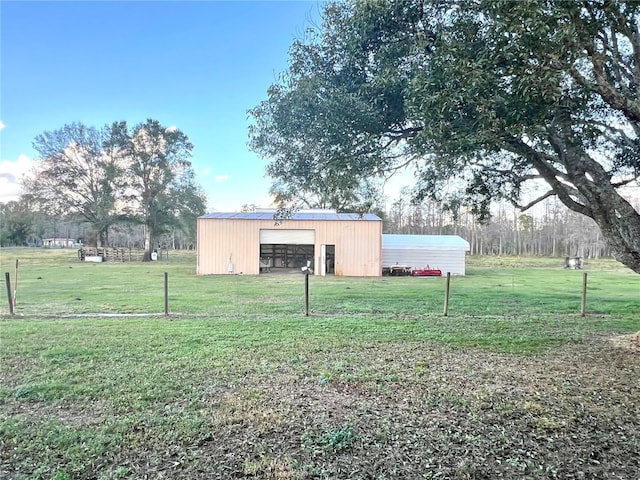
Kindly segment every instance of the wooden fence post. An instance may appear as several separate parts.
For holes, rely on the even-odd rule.
[[[450,272],[447,272],[445,291],[444,312],[444,316],[448,316],[449,299],[450,287],[450,280],[451,276]]]
[[[584,272],[583,275],[582,297],[581,300],[581,317],[585,317],[586,313],[586,304],[587,282],[587,272]]]
[[[11,292],[11,287],[10,274],[9,272],[5,272],[6,287],[7,291],[7,295],[9,306],[9,310],[11,315],[14,315],[14,310]]]

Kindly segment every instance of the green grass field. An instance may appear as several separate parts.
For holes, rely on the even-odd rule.
[[[310,278],[310,317],[304,315],[304,279],[303,275],[195,276],[194,253],[171,253],[168,263],[80,263],[72,250],[0,249],[2,271],[14,278],[15,258],[20,258],[16,316],[10,318],[5,292],[0,323],[0,477],[15,479],[272,478],[276,479],[347,478],[372,479],[437,478],[640,478],[640,362],[637,350],[622,347],[610,338],[640,330],[640,277],[612,261],[588,262],[587,316],[580,317],[583,271],[564,270],[560,259],[468,258],[468,276],[452,278],[448,317],[443,316],[445,278]],[[170,317],[164,317],[164,272],[168,272]]]

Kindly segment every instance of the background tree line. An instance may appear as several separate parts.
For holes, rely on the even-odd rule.
[[[158,121],[150,119],[131,128],[125,122],[116,122],[98,129],[78,123],[68,124],[58,130],[47,132],[37,136],[33,144],[38,156],[34,169],[24,181],[25,192],[19,201],[1,205],[1,245],[36,245],[44,238],[60,237],[80,239],[90,245],[142,246],[145,250],[144,259],[149,261],[153,249],[159,246],[194,246],[196,217],[205,213],[206,197],[197,183],[189,160],[193,146],[184,133],[174,127],[164,127]]]
[[[563,257],[568,256],[579,256],[589,258],[611,257],[613,252],[597,225],[592,219],[572,211],[554,198],[547,199],[530,210],[524,212],[506,202],[494,202],[491,207],[492,215],[488,222],[480,222],[470,209],[461,204],[452,208],[444,208],[443,204],[429,199],[416,203],[412,201],[411,192],[406,187],[395,200],[386,208],[378,209],[378,214],[384,218],[384,233],[434,235],[459,235],[469,241],[472,255],[514,255]],[[635,200],[629,199],[640,211],[640,197],[636,196]]]
[[[79,241],[86,245],[96,245],[98,240],[96,232],[90,224],[77,215],[50,215],[38,210],[31,210],[26,196],[22,196],[19,200],[0,203],[0,246],[4,247],[21,246],[43,246],[43,239],[54,238],[67,238]],[[179,249],[194,249],[196,245],[196,226],[195,219],[183,219],[175,225],[167,226],[166,232],[158,235],[155,241],[155,247]],[[137,223],[123,220],[111,226],[109,230],[108,242],[102,245],[109,247],[136,248],[144,248],[144,226]]]
[[[571,211],[555,199],[548,199],[529,212],[524,212],[505,202],[493,204],[493,216],[489,222],[481,223],[468,207],[460,205],[453,211],[432,200],[427,200],[417,203],[413,202],[409,189],[405,188],[400,193],[399,197],[389,202],[387,207],[373,208],[383,220],[383,233],[427,235],[459,235],[469,241],[472,255],[576,256],[592,258],[609,257],[612,252],[596,224],[589,218]],[[78,215],[57,216],[45,214],[30,205],[28,196],[24,196],[19,200],[0,205],[0,246],[41,246],[43,238],[65,238],[80,239],[87,244],[97,243],[97,235],[91,224]],[[171,225],[167,225],[164,232],[156,238],[156,247],[179,249],[193,249],[196,245],[196,219],[192,216],[188,216]],[[122,220],[110,226],[107,246],[130,248],[142,248],[144,244],[144,226],[138,223]],[[256,205],[243,205],[242,211],[255,211]],[[640,198],[634,201],[640,209]]]

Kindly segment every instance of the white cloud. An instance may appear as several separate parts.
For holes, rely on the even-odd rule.
[[[272,195],[268,195],[260,198],[259,201],[255,202],[257,208],[274,208],[275,206],[275,200],[273,196]]]
[[[203,176],[208,176],[210,175],[212,170],[211,167],[205,167],[203,171]]]
[[[5,128],[5,124],[1,121],[0,122],[0,130],[4,129]]]
[[[225,198],[223,202],[217,201],[209,202],[208,211],[213,212],[235,212],[239,211],[243,205],[248,205],[252,204],[259,208],[274,208],[275,206],[273,197],[269,196],[263,196],[238,202],[238,199],[232,200]]]
[[[18,200],[19,196],[23,193],[22,188],[22,177],[30,171],[34,164],[34,161],[25,155],[20,155],[16,161],[4,160],[0,161],[0,203],[5,203],[14,200]]]
[[[215,177],[215,182],[224,182],[229,180],[230,178],[230,176],[226,174],[224,175],[219,175]]]

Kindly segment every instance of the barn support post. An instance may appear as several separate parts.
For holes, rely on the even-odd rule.
[[[10,274],[9,272],[5,272],[5,277],[8,301],[10,314],[13,316],[14,314],[14,309],[12,297],[11,292],[11,287]]]
[[[449,303],[450,283],[451,273],[447,272],[446,282],[445,289],[444,311],[443,316],[448,316]]]
[[[586,313],[586,304],[587,282],[587,272],[584,272],[583,275],[582,295],[581,300],[581,317],[585,317]]]

